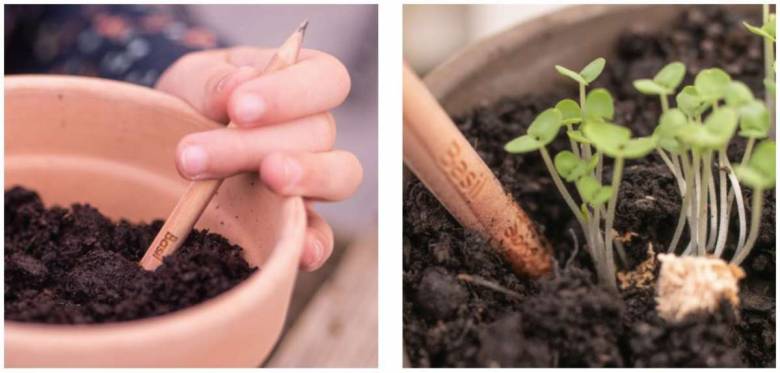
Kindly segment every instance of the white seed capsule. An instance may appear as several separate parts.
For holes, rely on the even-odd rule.
[[[662,264],[656,290],[657,311],[661,317],[669,321],[679,320],[690,314],[698,312],[715,312],[723,299],[732,304],[736,310],[739,304],[738,287],[738,281],[746,276],[744,272],[739,266],[727,263],[720,258],[687,256],[679,257],[672,254],[662,254],[657,257]]]

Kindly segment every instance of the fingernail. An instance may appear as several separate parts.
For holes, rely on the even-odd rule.
[[[314,239],[312,243],[313,247],[313,251],[311,256],[311,260],[309,264],[310,267],[314,267],[319,265],[323,259],[324,251],[324,247],[322,243],[318,239]]]
[[[284,178],[285,182],[288,187],[292,187],[298,184],[302,176],[303,171],[301,166],[299,162],[291,157],[283,156],[282,162]]]
[[[190,145],[185,147],[181,154],[181,163],[182,171],[188,175],[194,177],[198,176],[206,170],[207,166],[208,156],[205,150],[200,146]]]
[[[249,123],[259,121],[265,113],[266,109],[266,105],[264,100],[261,96],[251,93],[246,93],[239,96],[235,105],[235,118],[231,119],[242,124],[245,123]]]

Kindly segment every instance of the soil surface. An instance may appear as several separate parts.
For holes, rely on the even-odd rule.
[[[557,192],[539,154],[513,155],[503,152],[503,144],[523,133],[536,115],[565,97],[577,97],[576,86],[569,91],[549,92],[543,95],[507,99],[492,106],[476,108],[470,116],[455,120],[493,171],[551,241],[558,264],[554,277],[536,281],[518,278],[479,236],[462,228],[415,177],[411,177],[404,190],[404,340],[406,357],[413,367],[533,366],[540,367],[775,367],[775,191],[767,193],[759,241],[744,265],[748,278],[741,283],[741,304],[738,316],[725,305],[715,315],[695,315],[676,323],[663,322],[655,312],[654,288],[627,288],[616,295],[598,286],[575,219]],[[653,76],[664,64],[678,59],[688,66],[687,85],[700,69],[719,66],[763,96],[761,41],[744,30],[740,18],[717,7],[698,7],[686,13],[664,32],[649,35],[628,29],[616,45],[616,58],[612,58],[594,86],[608,88],[616,99],[616,122],[631,127],[635,135],[650,135],[661,110],[656,98],[642,96],[632,87],[632,80]],[[651,243],[658,253],[670,240],[681,204],[673,178],[656,155],[628,163],[620,190],[616,230],[621,234],[636,233],[626,245],[628,263],[618,265],[629,270],[646,258]],[[739,159],[745,144],[736,140],[729,149],[730,159]],[[554,153],[569,146],[561,135],[551,147]]]
[[[138,262],[162,225],[160,219],[150,224],[132,224],[125,221],[114,223],[90,205],[74,204],[68,210],[60,207],[45,208],[36,192],[19,187],[5,191],[5,320],[65,324],[101,323],[139,319],[168,313],[195,305],[229,290],[255,272],[242,257],[240,247],[230,244],[224,237],[204,231],[194,230],[179,250],[165,258],[163,264],[154,272],[142,270]]]

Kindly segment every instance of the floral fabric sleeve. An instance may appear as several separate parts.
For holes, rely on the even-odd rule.
[[[195,24],[184,6],[116,5],[111,6],[99,5],[10,5],[5,7],[5,74],[28,73],[50,73],[101,77],[152,86],[164,70],[182,55],[199,50],[221,47],[226,44],[212,32]]]

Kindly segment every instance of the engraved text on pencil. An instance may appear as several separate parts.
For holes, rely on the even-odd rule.
[[[439,158],[439,162],[448,177],[456,186],[461,193],[469,200],[475,198],[486,182],[486,176],[469,169],[468,165],[462,158],[460,145],[454,139],[444,154]]]
[[[178,237],[169,232],[166,232],[159,244],[155,247],[153,256],[159,260],[162,260],[163,255],[170,244],[178,240]]]

